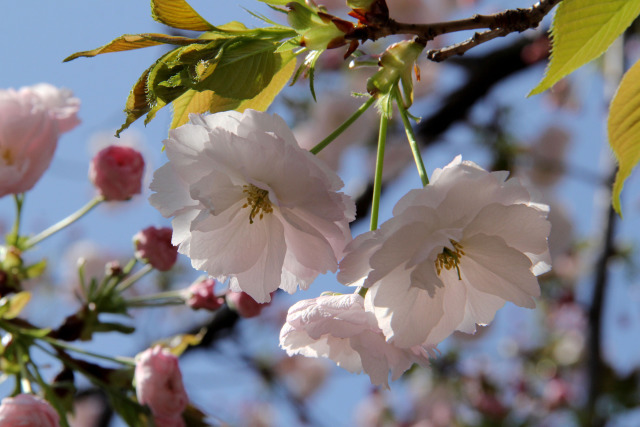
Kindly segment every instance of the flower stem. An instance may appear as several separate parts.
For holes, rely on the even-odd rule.
[[[14,236],[14,240],[13,245],[18,247],[19,239],[19,232],[21,220],[22,207],[24,202],[25,194],[23,193],[21,194],[15,194],[14,199],[16,207],[16,216],[14,224],[11,232]]]
[[[125,300],[125,304],[129,307],[147,307],[145,306],[155,307],[169,305],[180,305],[184,304],[185,300],[183,296],[184,292],[181,290],[173,290],[171,291],[162,292],[149,295],[136,296]]]
[[[62,349],[92,357],[117,363],[130,366],[135,366],[135,361],[131,358],[119,356],[113,357],[103,355],[91,352],[68,344],[62,341],[49,337],[42,337],[41,339],[46,342],[55,347],[62,348]]]
[[[396,104],[398,108],[413,155],[423,186],[425,186],[429,184],[428,176],[425,168],[414,132],[409,120],[407,111],[404,107],[399,91],[397,89],[396,98]]]
[[[378,140],[377,154],[372,203],[371,214],[370,230],[376,230],[378,226],[378,217],[381,191],[384,154],[386,142],[387,127],[388,123],[388,118],[385,114],[381,114],[380,119],[379,137]]]
[[[25,249],[31,248],[38,243],[75,222],[90,211],[104,200],[103,196],[98,196],[93,199],[83,207],[74,213],[29,239],[25,245]]]
[[[153,267],[149,264],[147,264],[136,272],[130,276],[125,279],[116,286],[116,288],[119,292],[123,292],[147,274],[152,271]]]
[[[352,124],[374,103],[375,99],[374,97],[370,97],[367,101],[358,108],[358,110],[343,123],[333,132],[310,150],[311,154],[317,154],[328,145],[341,134]]]

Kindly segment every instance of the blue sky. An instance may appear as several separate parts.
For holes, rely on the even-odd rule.
[[[148,1],[117,0],[103,1],[50,1],[24,0],[6,3],[1,19],[0,57],[4,58],[0,74],[0,88],[19,87],[44,82],[71,89],[82,102],[80,111],[81,125],[61,137],[53,163],[45,176],[26,197],[24,231],[36,232],[67,215],[87,202],[93,195],[93,189],[87,179],[88,164],[95,150],[91,142],[96,133],[113,134],[125,118],[122,111],[128,92],[138,77],[160,54],[162,48],[149,48],[128,52],[103,55],[90,59],[82,58],[63,64],[62,59],[75,52],[95,48],[122,34],[165,31],[164,27],[151,19]],[[572,80],[581,88],[577,96],[584,102],[581,110],[571,113],[549,110],[542,97],[525,99],[526,94],[542,76],[542,68],[538,67],[508,81],[489,96],[494,100],[512,102],[515,107],[513,128],[526,140],[534,138],[544,126],[554,122],[569,129],[573,135],[569,162],[574,166],[602,174],[603,159],[612,158],[605,143],[604,113],[607,107],[602,100],[602,84],[593,66],[579,71]],[[168,221],[147,204],[147,189],[145,194],[118,208],[103,206],[75,226],[71,233],[54,237],[41,246],[38,253],[56,260],[56,251],[80,235],[116,251],[127,251],[131,247],[130,238],[139,230],[149,225],[167,225]],[[632,337],[640,324],[640,295],[637,289],[637,278],[629,276],[622,267],[616,266],[605,318],[607,329],[607,356],[623,367],[640,365],[640,343]],[[597,233],[598,207],[594,212],[594,186],[569,177],[554,190],[554,196],[565,202],[579,235],[584,238]],[[248,1],[220,2],[193,0],[189,3],[211,23],[218,24],[240,19],[249,25],[260,24],[240,7],[265,11],[263,4]],[[140,121],[131,126],[131,133],[138,135],[151,172],[166,160],[160,149],[169,125],[169,111],[163,111],[145,128]],[[640,176],[636,172],[629,180],[623,195],[625,218],[619,228],[618,237],[637,246],[640,239]],[[332,379],[334,385],[343,389],[341,399],[325,396],[321,408],[333,407],[339,414],[347,414],[359,397],[368,390],[368,379],[341,372]],[[429,173],[436,167],[445,166],[464,146],[468,133],[456,127],[447,137],[451,144],[426,152],[425,161]],[[410,168],[384,197],[380,220],[387,218],[394,203],[406,190],[420,185],[414,168]],[[0,220],[9,228],[13,219],[13,206],[11,198],[0,199]],[[616,319],[620,312],[628,314],[634,327],[624,330],[617,327]],[[480,150],[463,152],[464,158],[482,163],[485,159]],[[332,278],[320,279],[311,298],[331,284]],[[589,281],[580,284],[588,295]],[[184,375],[198,374],[187,369]]]

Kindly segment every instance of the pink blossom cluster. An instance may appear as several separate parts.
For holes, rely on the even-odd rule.
[[[345,285],[357,287],[354,295],[327,295],[293,304],[281,333],[280,344],[289,354],[329,358],[351,372],[366,372],[374,384],[388,386],[388,373],[395,380],[415,362],[426,366],[437,345],[455,331],[474,333],[477,325],[487,325],[506,302],[532,308],[540,291],[536,277],[550,269],[548,206],[532,202],[530,194],[517,179],[508,179],[508,172],[489,172],[459,156],[444,168],[434,170],[429,184],[406,194],[394,208],[393,217],[376,229],[351,239],[348,223],[354,218],[354,203],[349,197],[337,191],[343,186],[335,172],[300,146],[280,117],[250,110],[209,115],[191,115],[189,123],[172,131],[164,142],[169,162],[155,172],[150,201],[164,216],[173,217],[173,241],[195,266],[221,281],[229,280],[231,291],[244,293],[227,295],[227,302],[239,308],[243,295],[257,302],[270,302],[270,294],[280,287],[291,294],[299,287],[306,290],[317,275],[339,269],[338,280]]]

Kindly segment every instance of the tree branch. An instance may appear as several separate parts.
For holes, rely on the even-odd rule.
[[[463,53],[476,45],[497,37],[502,37],[514,32],[521,32],[538,26],[542,20],[561,0],[541,0],[530,8],[524,9],[520,8],[508,10],[490,15],[475,15],[466,19],[457,20],[427,24],[411,24],[398,22],[383,14],[379,15],[372,14],[365,17],[365,22],[360,21],[363,25],[356,27],[345,36],[345,40],[374,41],[383,37],[400,34],[417,36],[422,41],[427,42],[440,35],[462,31],[484,29],[490,30],[480,33],[476,33],[473,38],[465,42],[466,49],[460,48],[449,56],[459,52]]]

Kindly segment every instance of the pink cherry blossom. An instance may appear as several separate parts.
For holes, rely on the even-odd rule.
[[[422,189],[411,191],[400,200],[393,210],[393,218],[383,224],[378,230],[358,236],[346,249],[347,254],[341,263],[338,279],[344,284],[357,284],[365,277],[364,286],[368,288],[366,308],[374,313],[380,326],[388,340],[403,348],[421,344],[436,345],[456,330],[474,334],[477,324],[488,324],[507,300],[523,307],[533,308],[540,291],[536,276],[551,269],[547,240],[551,225],[547,220],[548,206],[533,203],[527,190],[515,179],[507,180],[507,172],[487,172],[471,161],[462,162],[459,156],[445,168],[434,171],[430,184]]]
[[[185,426],[181,415],[188,403],[188,397],[183,384],[177,357],[173,355],[170,351],[159,346],[154,346],[137,355],[134,375],[136,390],[136,395],[140,404],[149,406],[157,426],[176,427]]]
[[[63,88],[59,89],[52,85],[47,83],[41,83],[30,87],[24,87],[20,89],[19,94],[27,96],[34,94],[40,105],[51,114],[57,123],[58,131],[62,133],[69,131],[77,126],[81,122],[76,114],[79,109],[80,103],[79,99],[73,97],[73,93],[69,89]]]
[[[280,345],[290,355],[299,354],[311,357],[323,357],[332,359],[339,366],[353,373],[364,372],[369,375],[373,384],[388,386],[389,371],[394,381],[414,363],[428,365],[428,357],[435,355],[433,348],[422,346],[402,349],[386,341],[373,313],[365,311],[363,298],[357,294],[347,295],[328,295],[299,302],[290,307],[285,324],[280,333]]]
[[[168,227],[158,228],[150,226],[137,233],[133,238],[136,258],[143,260],[159,271],[167,271],[172,268],[176,261],[178,255],[177,248],[171,244],[172,230]]]
[[[349,197],[336,191],[344,185],[337,175],[313,155],[299,146],[289,128],[279,116],[251,110],[242,113],[231,111],[209,115],[190,115],[190,122],[172,131],[164,142],[169,162],[155,172],[151,188],[154,192],[149,201],[166,217],[173,216],[173,243],[179,245],[179,251],[189,257],[194,268],[205,271],[221,282],[230,279],[230,290],[246,292],[258,302],[269,302],[271,293],[280,287],[292,294],[299,286],[305,290],[319,274],[336,270],[344,247],[351,238],[348,224],[355,216],[355,205]]]
[[[193,309],[203,309],[213,311],[221,307],[224,303],[224,298],[215,295],[215,287],[216,283],[215,279],[209,278],[205,278],[196,281],[185,290],[186,304]]]
[[[10,194],[18,194],[30,190],[36,183],[50,165],[60,134],[73,128],[79,121],[76,115],[79,105],[79,100],[72,98],[69,90],[56,88],[46,83],[34,86],[22,88],[17,91],[12,89],[0,90],[0,197]]]
[[[96,187],[101,195],[108,201],[122,201],[130,199],[133,195],[141,193],[141,185],[144,169],[144,160],[141,154],[137,151],[129,147],[119,146],[114,145],[106,148],[97,153],[91,161],[89,172],[89,177],[91,181]]]
[[[0,427],[14,427],[18,426],[27,427],[59,427],[59,415],[47,401],[37,396],[30,394],[21,394],[14,397],[9,397],[2,399],[0,406]]]

